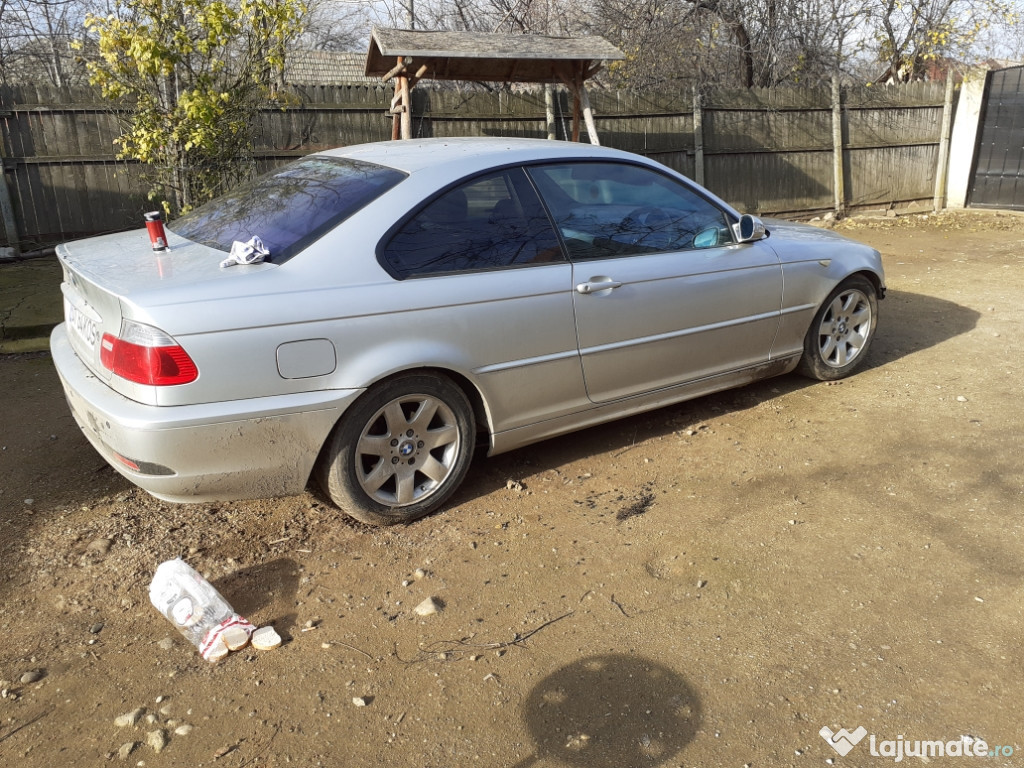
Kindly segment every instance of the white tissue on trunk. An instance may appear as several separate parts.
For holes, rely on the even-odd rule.
[[[258,236],[253,236],[249,241],[244,243],[237,240],[233,242],[228,258],[221,262],[220,267],[223,268],[235,265],[244,265],[261,263],[270,256],[270,252]]]

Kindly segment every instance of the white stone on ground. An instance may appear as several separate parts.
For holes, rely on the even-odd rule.
[[[441,605],[435,597],[428,597],[413,609],[418,616],[427,616],[432,615],[441,610]]]
[[[114,724],[119,727],[133,726],[137,723],[145,712],[145,709],[141,707],[121,715],[115,719]]]
[[[159,753],[167,746],[167,737],[165,732],[161,728],[147,733],[147,745],[151,747],[155,752]]]

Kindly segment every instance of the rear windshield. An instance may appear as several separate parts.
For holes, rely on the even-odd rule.
[[[270,253],[270,261],[280,263],[290,258],[406,177],[403,172],[366,162],[344,158],[310,156],[290,163],[242,185],[228,193],[189,212],[169,225],[173,232],[183,237],[223,251],[230,251],[233,241],[245,242],[258,235]]]

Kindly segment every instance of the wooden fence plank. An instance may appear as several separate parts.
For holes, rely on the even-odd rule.
[[[848,202],[854,205],[874,205],[925,199],[934,188],[935,163],[938,155],[938,142],[926,145],[885,147],[849,150],[845,156]]]

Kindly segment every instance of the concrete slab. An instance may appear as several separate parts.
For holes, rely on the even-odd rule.
[[[11,353],[44,350],[48,348],[49,334],[53,327],[63,321],[63,303],[60,289],[61,270],[55,255],[32,260],[0,264],[0,353]]]

